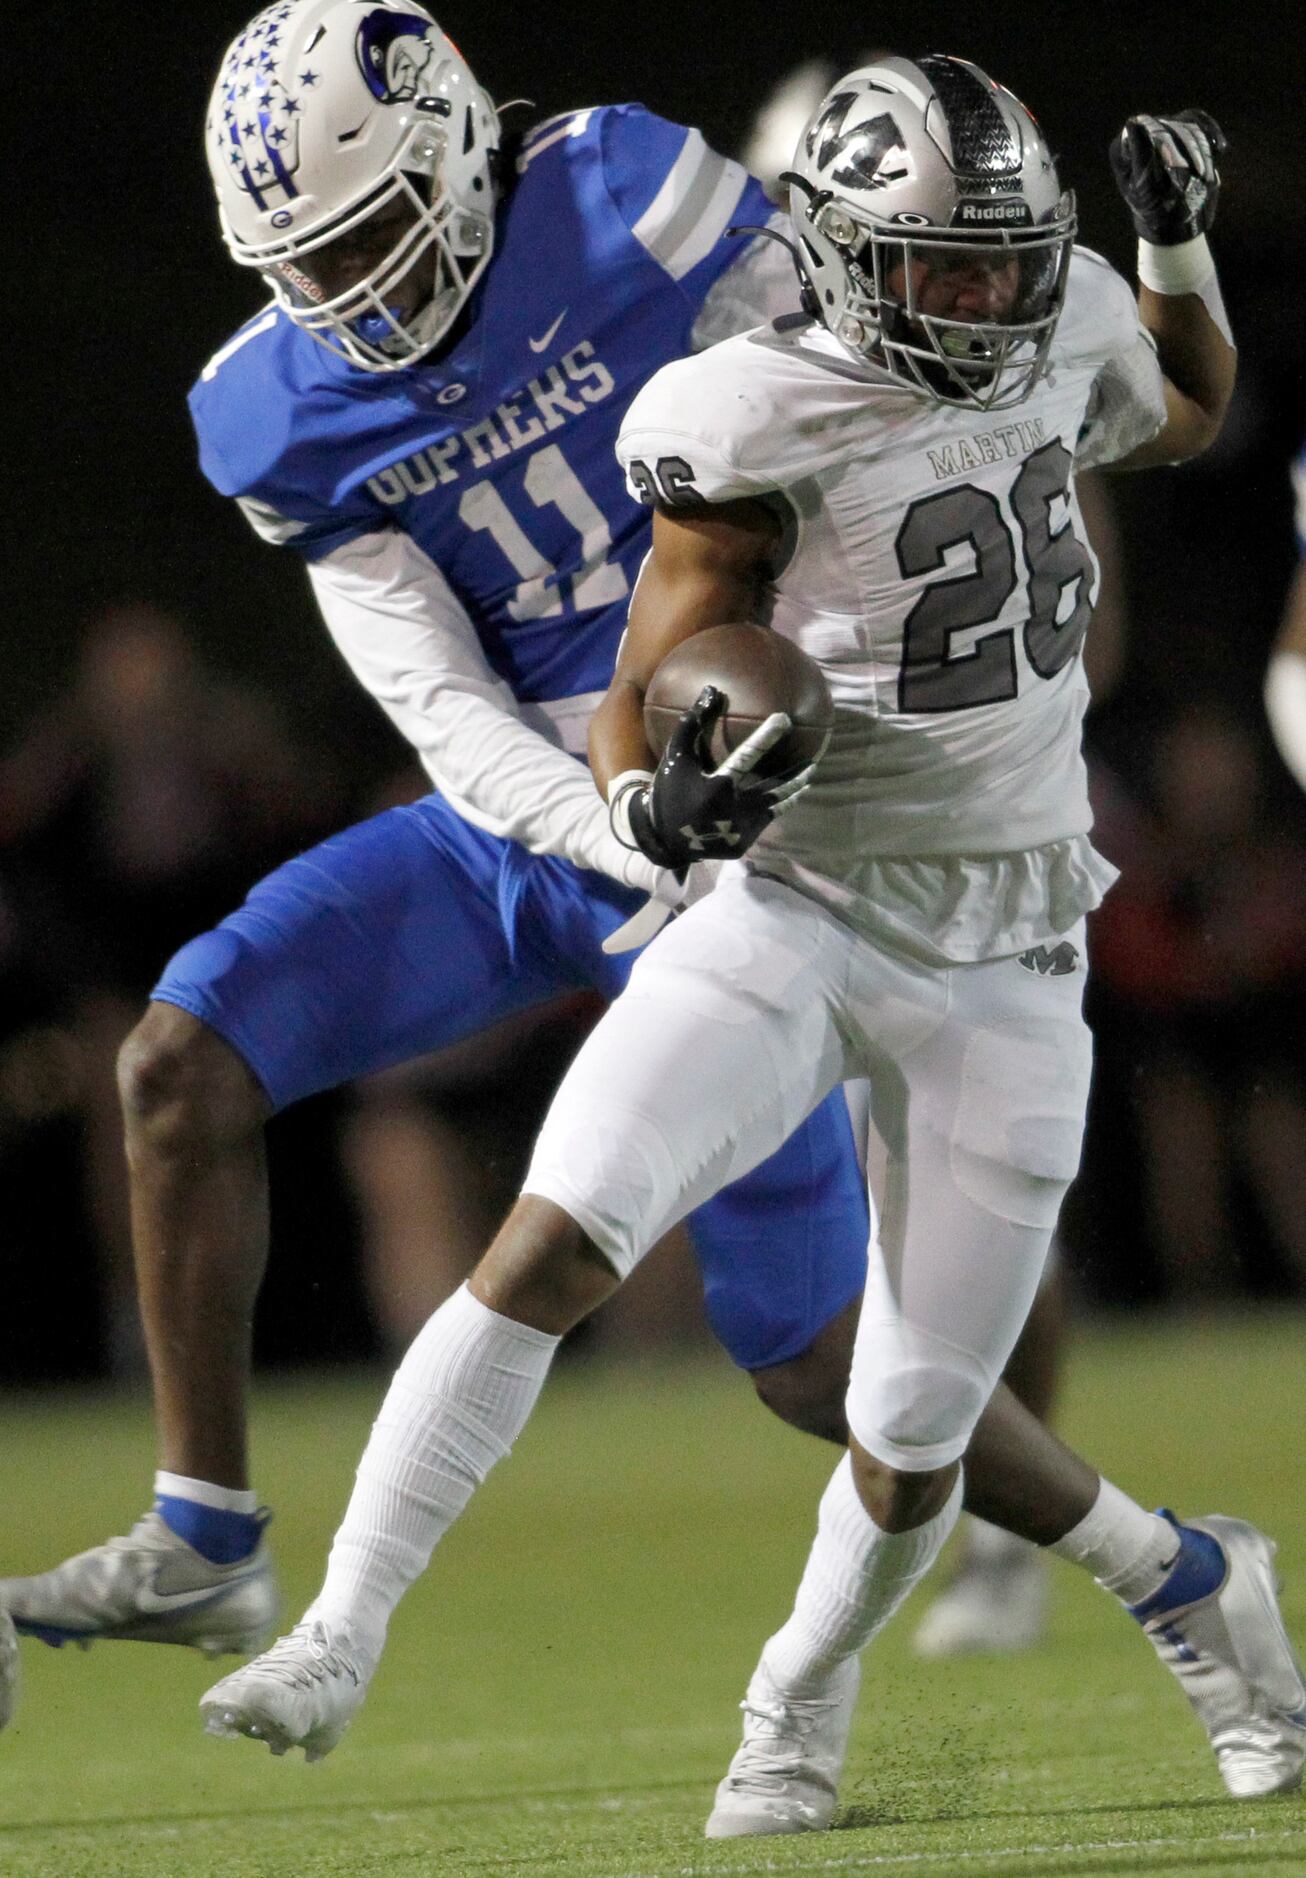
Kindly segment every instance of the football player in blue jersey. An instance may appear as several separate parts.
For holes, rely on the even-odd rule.
[[[424,10],[380,0],[281,0],[259,14],[226,53],[212,98],[206,143],[228,252],[267,281],[274,297],[207,364],[191,398],[204,472],[266,539],[301,553],[327,627],[350,667],[420,754],[436,792],[339,835],[263,880],[243,907],[170,961],[121,1062],[140,1302],[153,1375],[160,1450],[154,1506],[130,1532],[39,1576],[0,1582],[20,1629],[52,1641],[127,1638],[244,1652],[274,1623],[278,1598],[245,1450],[251,1321],[268,1249],[263,1123],[291,1101],[444,1046],[580,985],[616,995],[633,955],[604,949],[623,926],[647,932],[684,891],[677,877],[620,844],[583,761],[588,719],[611,677],[629,598],[649,542],[649,516],[626,493],[614,441],[635,391],[664,363],[792,308],[797,288],[784,248],[728,232],[775,218],[760,186],[689,131],[631,105],[575,111],[509,140],[465,61]],[[866,1268],[867,1198],[839,1093],[823,1102],[779,1153],[691,1220],[712,1327],[770,1407],[797,1426],[842,1442],[852,1335]],[[1010,1487],[973,1455],[966,1504],[1000,1524],[1012,1517]],[[980,1437],[1004,1452],[1000,1409]]]
[[[464,59],[423,9],[386,0],[281,0],[258,14],[226,53],[212,98],[206,144],[227,248],[274,296],[205,367],[191,400],[204,472],[266,539],[301,553],[329,631],[357,677],[420,753],[435,792],[342,834],[263,880],[242,908],[169,962],[121,1062],[139,1287],[161,1441],[155,1505],[130,1532],[41,1576],[0,1586],[21,1629],[51,1640],[133,1637],[236,1652],[252,1649],[277,1616],[275,1582],[245,1453],[251,1317],[268,1250],[263,1123],[295,1099],[455,1042],[517,1011],[585,985],[615,996],[634,956],[603,949],[616,930],[679,899],[680,881],[619,844],[582,757],[588,717],[611,678],[628,599],[649,543],[649,517],[626,493],[614,441],[632,396],[659,365],[792,306],[793,272],[782,248],[727,232],[774,216],[760,187],[701,138],[632,105],[577,111],[510,140]],[[712,1326],[769,1404],[796,1425],[840,1439],[852,1326],[864,1279],[868,1213],[846,1110],[836,1093],[772,1160],[691,1222]]]

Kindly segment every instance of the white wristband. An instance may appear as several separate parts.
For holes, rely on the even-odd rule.
[[[1159,293],[1172,295],[1198,293],[1215,272],[1215,263],[1206,236],[1199,235],[1186,242],[1163,247],[1140,239],[1138,246],[1138,276],[1141,283]]]
[[[1300,786],[1306,791],[1306,656],[1292,651],[1281,650],[1272,654],[1265,678],[1264,699],[1270,730],[1281,758]]]
[[[1229,345],[1233,344],[1232,333],[1223,301],[1214,260],[1206,236],[1201,235],[1172,246],[1155,245],[1144,240],[1139,240],[1137,269],[1140,283],[1158,294],[1167,295],[1195,294],[1201,299],[1214,324]]]
[[[654,780],[652,772],[634,769],[620,773],[610,781],[607,791],[610,826],[615,837],[625,847],[638,850],[638,845],[633,836],[630,823],[630,802],[632,793],[638,788],[647,788]]]

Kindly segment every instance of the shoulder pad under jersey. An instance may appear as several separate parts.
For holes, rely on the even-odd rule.
[[[1065,304],[1057,327],[1052,350],[1053,363],[1095,371],[1114,358],[1131,351],[1142,337],[1151,343],[1140,320],[1135,292],[1110,263],[1092,250],[1078,246],[1073,250]]]

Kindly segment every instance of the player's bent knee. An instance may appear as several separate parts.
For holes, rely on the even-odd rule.
[[[846,1372],[831,1372],[827,1366],[813,1363],[806,1351],[799,1358],[750,1372],[756,1393],[764,1405],[782,1421],[800,1431],[843,1446],[847,1439],[847,1423],[844,1403],[847,1387]]]
[[[539,1195],[522,1195],[469,1281],[473,1294],[492,1311],[553,1335],[563,1335],[605,1301],[621,1282],[611,1264],[564,1208]]]
[[[121,1047],[117,1065],[119,1090],[130,1142],[164,1150],[192,1146],[201,1141],[238,1136],[260,1125],[268,1112],[269,1103],[251,1072],[236,1051],[200,1019],[174,1005],[154,1001]]]
[[[914,1361],[890,1363],[866,1378],[856,1361],[847,1402],[849,1426],[858,1443],[882,1465],[915,1475],[950,1464],[962,1455],[992,1391],[993,1383],[959,1353],[957,1362]]]
[[[882,1532],[891,1533],[907,1531],[931,1518],[938,1512],[950,1493],[955,1475],[955,1464],[921,1471],[908,1471],[880,1461],[853,1439],[849,1443],[854,1483],[863,1507]]]
[[[858,1297],[820,1328],[804,1350],[793,1358],[750,1371],[759,1399],[783,1421],[799,1430],[843,1446],[849,1439],[845,1404],[861,1301]]]

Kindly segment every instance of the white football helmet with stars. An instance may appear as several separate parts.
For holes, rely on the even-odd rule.
[[[206,126],[206,151],[218,198],[223,237],[234,260],[264,273],[287,314],[312,336],[365,371],[384,372],[402,368],[430,351],[448,332],[490,257],[493,245],[495,193],[493,162],[500,138],[496,112],[459,52],[422,7],[388,0],[282,0],[259,13],[233,43],[222,62]],[[328,298],[313,277],[312,256],[398,198],[413,212],[393,249],[364,277]],[[416,266],[430,268],[430,291],[417,311],[404,319],[386,299]]]

